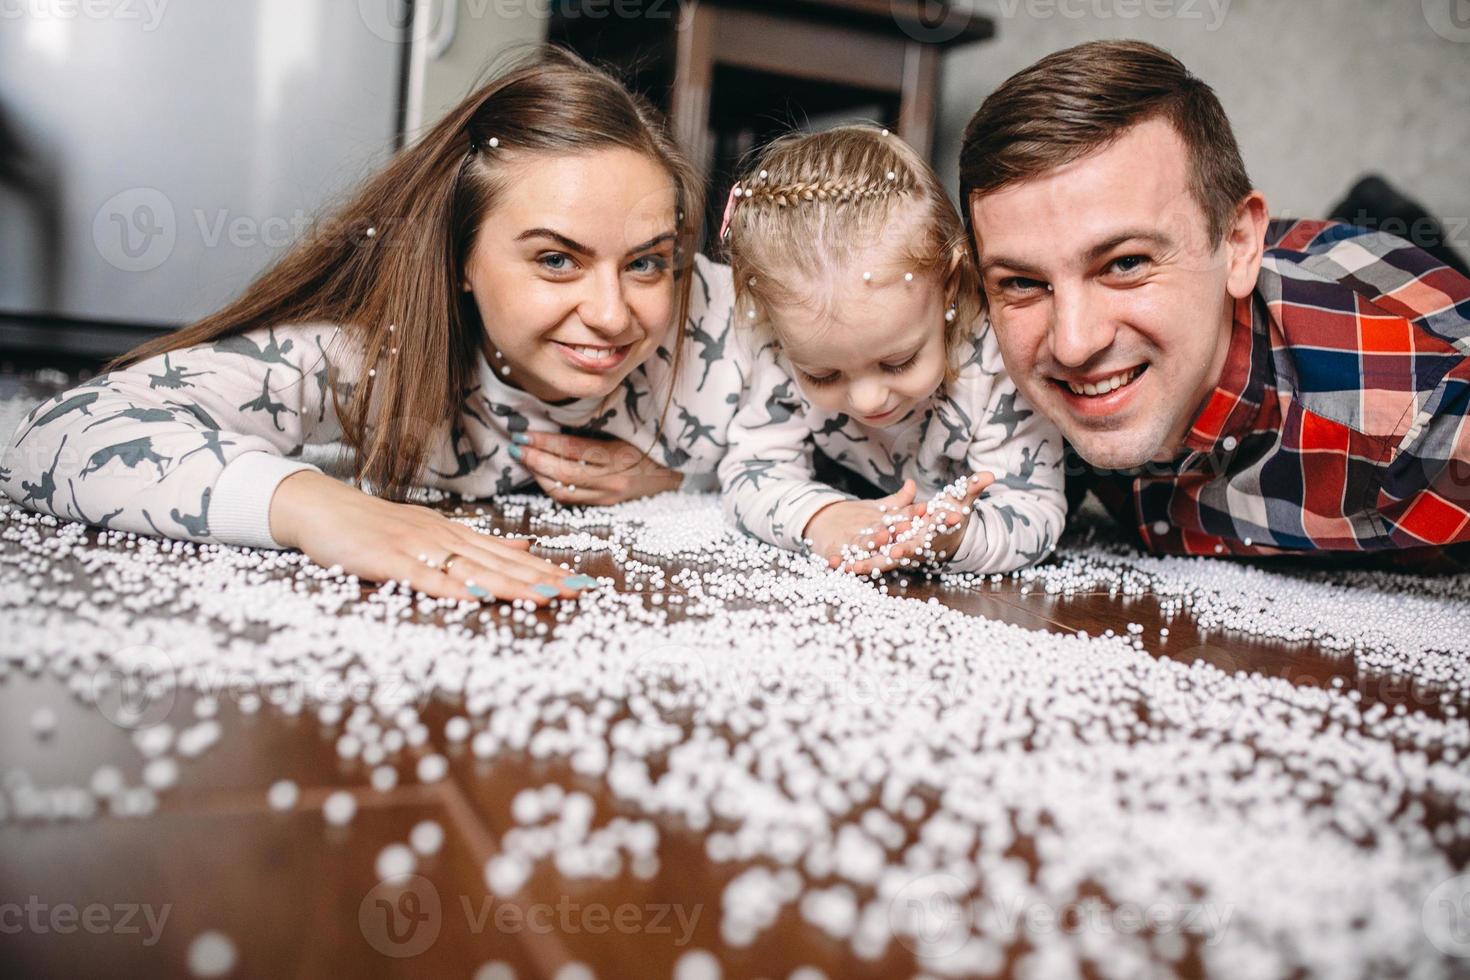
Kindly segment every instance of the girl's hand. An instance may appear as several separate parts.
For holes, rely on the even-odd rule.
[[[532,475],[548,496],[562,504],[607,505],[678,489],[682,483],[682,474],[658,464],[629,443],[615,439],[598,439],[540,432],[515,434],[511,453]]]
[[[530,541],[505,539],[477,532],[426,507],[383,500],[316,471],[300,471],[280,482],[270,504],[271,535],[284,546],[298,548],[322,567],[341,566],[344,572],[372,581],[406,580],[413,588],[436,597],[478,601],[523,599],[544,607],[552,598],[570,598],[592,582],[527,553]],[[458,555],[447,572],[431,568],[420,556],[441,565],[449,554]]]
[[[884,525],[884,518],[909,512],[916,494],[916,483],[908,479],[897,492],[879,500],[863,501],[840,501],[825,506],[810,519],[801,536],[811,541],[811,552],[827,560],[829,567],[847,569],[843,562],[843,550],[846,545],[872,552],[889,543],[902,524],[890,528]]]
[[[962,541],[972,515],[973,505],[979,497],[995,480],[993,472],[985,471],[969,477],[959,490],[952,489],[926,502],[911,505],[903,509],[901,516],[906,519],[893,525],[891,538],[895,539],[887,554],[851,563],[844,569],[860,575],[867,575],[874,569],[885,572],[897,567],[900,559],[910,559],[910,566],[937,565],[952,557]],[[926,556],[923,552],[933,555],[943,552],[946,557],[940,561]]]

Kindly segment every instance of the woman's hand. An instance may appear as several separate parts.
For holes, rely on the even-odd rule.
[[[889,543],[902,525],[884,526],[885,518],[905,514],[912,508],[917,486],[913,480],[907,480],[897,492],[879,500],[839,501],[823,507],[808,522],[802,536],[811,541],[811,552],[827,560],[830,567],[851,570],[844,561],[844,548],[850,547],[864,551],[874,551]]]
[[[607,505],[678,489],[683,475],[658,464],[629,443],[615,439],[597,439],[540,432],[516,433],[510,452],[532,475],[548,496],[562,504]]]
[[[526,552],[531,542],[493,537],[473,530],[429,508],[383,500],[323,474],[307,470],[290,475],[277,486],[270,505],[270,532],[281,545],[297,548],[323,567],[340,566],[346,572],[371,581],[404,580],[416,589],[432,596],[465,600],[526,600],[542,606],[554,598],[569,598],[593,582],[586,577],[572,574]],[[457,556],[447,572],[430,567],[422,557],[441,565],[450,554]]]

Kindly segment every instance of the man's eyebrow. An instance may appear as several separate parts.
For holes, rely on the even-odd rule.
[[[1023,261],[1002,256],[982,257],[981,270],[982,276],[987,275],[996,268],[1002,267],[1028,277],[1042,278],[1043,274],[1039,268]]]
[[[1157,231],[1141,229],[1129,229],[1120,232],[1093,246],[1087,251],[1087,258],[1090,263],[1128,242],[1139,241],[1162,247],[1169,247],[1173,245],[1173,239],[1166,234]]]
[[[1167,235],[1156,231],[1140,229],[1127,229],[1111,236],[1087,249],[1085,256],[1089,264],[1093,262],[1127,242],[1140,241],[1163,247],[1172,247],[1175,241]],[[1024,276],[1041,279],[1045,277],[1043,270],[1033,264],[1001,255],[997,256],[982,256],[981,271],[982,276],[990,274],[995,268],[1002,267]]]
[[[517,242],[537,238],[548,238],[558,243],[567,250],[592,257],[596,255],[594,250],[554,230],[539,227],[526,230],[516,237]],[[649,250],[667,241],[677,239],[677,232],[667,231],[629,249],[627,255]]]

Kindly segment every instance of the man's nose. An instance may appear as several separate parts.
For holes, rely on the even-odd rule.
[[[1080,367],[1111,345],[1116,333],[1116,328],[1109,317],[1103,314],[1091,303],[1086,289],[1054,287],[1050,336],[1052,357],[1061,365],[1073,368]]]

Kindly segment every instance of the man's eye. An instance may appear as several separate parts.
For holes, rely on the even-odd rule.
[[[557,273],[569,271],[571,267],[571,258],[565,253],[557,252],[544,253],[537,257],[537,262],[543,266],[548,271]]]
[[[899,374],[904,372],[914,365],[918,358],[918,352],[917,352],[901,363],[897,364],[889,364],[885,363],[881,365],[881,369],[886,373],[893,374]]]
[[[1000,288],[1005,291],[1026,293],[1048,289],[1046,282],[1024,277],[1008,277],[1000,281]]]
[[[1137,271],[1144,267],[1148,261],[1147,256],[1137,255],[1127,255],[1113,260],[1109,264],[1109,270],[1126,275]]]
[[[829,385],[835,382],[841,375],[835,372],[827,375],[819,376],[815,376],[802,370],[803,379],[809,384],[816,387],[821,387]]]

